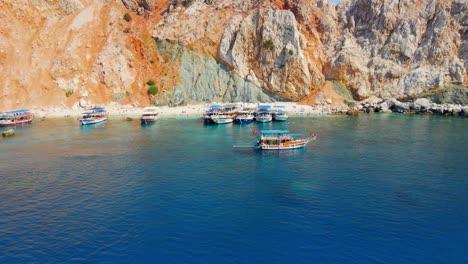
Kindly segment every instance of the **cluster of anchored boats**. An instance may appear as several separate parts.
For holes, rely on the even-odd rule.
[[[287,120],[287,114],[281,109],[284,107],[259,106],[258,109],[251,109],[241,108],[236,104],[229,104],[224,106],[216,105],[212,105],[208,111],[204,113],[204,120],[220,124],[234,122],[247,123],[255,121],[259,122],[270,122],[273,120],[283,121]],[[234,146],[237,147],[251,147],[264,150],[278,150],[304,148],[309,142],[318,136],[314,133],[306,137],[301,134],[294,134],[290,133],[286,130],[265,130],[259,131],[256,128],[253,133],[255,135],[259,134],[259,138],[255,145]],[[0,114],[0,126],[13,126],[32,123],[33,115],[29,110],[23,109],[20,110],[10,111]],[[103,107],[94,107],[88,109],[83,112],[78,120],[84,125],[98,124],[107,121],[108,117],[108,111]],[[157,121],[159,114],[156,107],[149,107],[144,109],[140,119],[142,124],[149,124]]]
[[[285,121],[289,118],[283,106],[279,106],[261,105],[256,108],[244,107],[238,104],[228,104],[223,106],[221,105],[213,105],[208,108],[204,113],[203,118],[205,123],[225,124],[234,122],[236,123],[243,124],[250,123],[254,121],[263,123],[275,121]]]
[[[96,107],[85,110],[79,119],[82,125],[86,125],[95,124],[107,121],[108,117],[108,111],[103,107]],[[142,124],[150,124],[156,122],[159,116],[159,113],[156,107],[148,107],[144,109],[144,110],[140,118]]]
[[[13,126],[32,123],[34,115],[30,111],[25,109],[20,110],[8,111],[4,113],[0,114],[0,127],[5,126]],[[85,110],[78,119],[82,125],[90,125],[105,122],[108,120],[108,111],[103,107],[94,107]],[[146,107],[143,112],[140,119],[142,124],[146,124],[153,123],[158,119],[159,113],[156,107]]]

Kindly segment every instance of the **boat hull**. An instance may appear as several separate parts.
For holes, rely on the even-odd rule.
[[[234,119],[231,115],[214,115],[216,116],[212,116],[211,119],[214,123],[219,124],[224,124],[231,123],[235,120]]]
[[[156,122],[157,120],[157,118],[142,118],[140,120],[142,125],[143,124],[152,124]]]
[[[258,149],[265,150],[284,150],[297,149],[306,147],[306,146],[309,141],[307,140],[303,140],[305,141],[291,142],[287,144],[274,145],[268,144],[262,144],[257,146]]]
[[[241,118],[237,118],[233,121],[236,123],[241,124],[245,124],[252,123],[254,121],[253,118],[247,118],[249,119]]]
[[[89,125],[101,123],[107,121],[108,118],[106,116],[105,118],[93,119],[80,119],[81,124],[84,125]]]
[[[233,121],[233,119],[231,118],[213,118],[212,121],[217,124],[223,124],[232,123]]]
[[[203,120],[205,124],[212,124],[214,123],[212,119],[211,120],[211,116],[203,116]]]
[[[21,120],[13,121],[7,120],[10,122],[0,122],[0,127],[17,126],[17,125],[30,124],[32,123],[32,119],[30,120]]]
[[[283,122],[288,120],[288,117],[286,116],[276,116],[272,119],[275,121],[279,121]]]
[[[272,118],[270,117],[257,117],[256,121],[260,123],[264,123],[271,122],[272,120]]]

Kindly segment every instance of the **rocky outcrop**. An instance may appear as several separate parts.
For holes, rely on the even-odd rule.
[[[258,12],[243,18],[237,16],[233,18],[226,28],[219,46],[219,59],[228,66],[232,68],[241,76],[247,76],[252,69],[260,81],[264,83],[268,91],[281,96],[290,100],[296,101],[306,96],[324,80],[323,75],[304,54],[304,48],[306,44],[306,39],[298,30],[296,21],[293,13],[289,11],[268,9],[264,14]]]
[[[374,112],[385,113],[420,114],[433,114],[451,116],[468,116],[468,106],[464,105],[456,104],[439,104],[431,102],[428,98],[420,98],[413,102],[401,102],[395,99],[391,99],[380,101],[374,101],[362,100],[359,104],[348,111],[350,113],[357,114],[361,112],[364,113],[370,113]]]
[[[1,133],[3,137],[10,137],[15,135],[15,130],[13,129],[8,129],[1,132]]]
[[[358,98],[366,98],[372,95],[384,98],[392,97],[403,98],[415,95],[427,90],[439,88],[451,82],[467,83],[466,68],[466,18],[461,14],[466,14],[467,6],[466,1],[460,0],[437,1],[427,0],[414,1],[408,0],[356,0],[354,1],[344,1],[339,6],[340,17],[339,24],[344,35],[334,43],[338,50],[331,58],[333,77],[346,80]]]
[[[144,10],[148,11],[152,11],[155,9],[157,2],[156,0],[122,0],[122,2],[126,8],[130,11],[137,11],[141,12]]]
[[[179,43],[166,40],[158,39],[156,42],[161,56],[168,57],[171,64],[178,65],[179,78],[174,87],[160,96],[153,102],[157,105],[162,105],[177,106],[200,102],[270,102],[282,100],[279,96],[266,92],[258,81],[253,72],[249,73],[245,76],[241,76],[224,65],[219,63],[212,57],[196,51],[188,49]]]
[[[236,2],[231,3],[233,8],[223,19],[225,24],[223,31],[219,31],[219,17],[213,15],[219,8],[226,8],[226,0],[208,5],[203,1],[195,1],[185,9],[181,6],[172,9],[171,13],[155,27],[153,37],[160,39],[166,39],[177,41],[186,46],[190,46],[198,50],[208,54],[212,53],[214,58],[226,66],[233,74],[243,79],[247,78],[258,84],[267,93],[275,94],[279,98],[296,101],[306,96],[324,82],[324,76],[321,70],[321,60],[313,61],[306,54],[307,39],[300,31],[294,13],[288,10],[275,10],[270,7],[253,10],[247,14],[232,12],[242,10]],[[219,44],[215,43],[210,51],[207,51],[207,46],[201,47],[196,44],[200,42],[211,42],[218,34],[220,38]],[[254,6],[254,2],[246,1],[245,5]],[[174,30],[174,26],[185,30]],[[203,24],[198,21],[203,16]],[[195,17],[197,21],[191,21]]]

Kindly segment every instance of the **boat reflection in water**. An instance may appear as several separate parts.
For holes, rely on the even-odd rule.
[[[274,156],[282,158],[287,157],[289,157],[302,154],[306,152],[305,148],[298,148],[296,149],[292,149],[273,151],[261,151],[260,150],[259,155],[266,157],[272,157]]]

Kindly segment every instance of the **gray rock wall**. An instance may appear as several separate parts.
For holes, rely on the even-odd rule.
[[[309,94],[312,89],[324,79],[322,74],[304,53],[304,48],[306,41],[304,37],[300,32],[294,15],[291,11],[267,9],[265,13],[259,12],[253,13],[245,17],[235,16],[228,25],[225,30],[219,46],[219,59],[232,68],[241,76],[245,76],[254,70],[261,81],[265,83],[265,87],[271,92],[293,100],[298,100]]]
[[[285,99],[264,91],[261,87],[261,85],[253,75],[247,75],[247,77],[241,77],[224,65],[219,63],[212,57],[196,51],[188,49],[177,42],[158,39],[156,41],[159,52],[161,56],[168,56],[173,63],[178,62],[179,67],[179,79],[174,88],[157,98],[154,102],[157,105],[163,105],[176,106],[202,102],[271,102]]]
[[[332,53],[331,62],[334,71],[339,72],[339,77],[346,80],[358,98],[366,98],[373,95],[384,98],[403,98],[413,96],[428,90],[441,88],[452,82],[465,83],[468,54],[467,41],[467,30],[468,22],[466,16],[468,2],[461,0],[422,0],[418,1],[406,0],[349,0],[339,4],[338,11],[342,15],[338,22],[344,35],[333,43],[339,48]]]
[[[180,80],[172,92],[172,100],[168,94],[158,99],[158,103],[168,102],[175,105],[198,101],[240,101],[242,97],[252,101],[287,100],[297,101],[305,97],[321,85],[326,77],[345,82],[357,100],[371,97],[404,99],[412,98],[429,91],[442,89],[453,83],[467,84],[468,46],[468,3],[464,0],[342,0],[338,6],[324,1],[284,0],[285,10],[275,9],[271,1],[237,0],[203,1],[188,1],[169,10],[164,19],[155,29],[155,36],[184,44],[169,48],[183,50],[182,54],[170,52],[181,61]],[[217,53],[214,57],[184,46],[191,46],[195,43],[217,40],[209,37],[217,19],[213,12],[225,12],[230,15],[225,17]],[[200,26],[193,27],[195,14],[206,14],[209,18]],[[184,24],[184,17],[190,22]],[[160,51],[165,48],[158,45]]]

